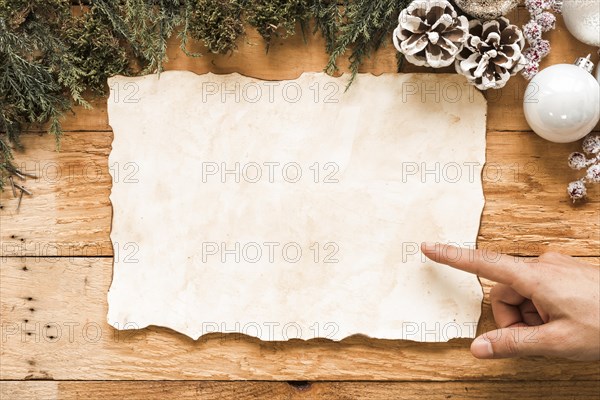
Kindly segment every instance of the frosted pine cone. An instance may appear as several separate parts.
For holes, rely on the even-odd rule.
[[[466,16],[458,16],[453,6],[446,0],[433,1],[421,0],[415,0],[408,7],[401,11],[398,20],[398,25],[393,33],[393,40],[395,48],[405,55],[407,61],[419,66],[428,66],[436,68],[448,66],[454,62],[456,56],[463,47],[464,42],[468,35],[468,22]]]
[[[522,32],[517,26],[510,24],[508,19],[502,17],[496,20],[487,21],[483,23],[475,19],[469,22],[469,36],[457,58],[455,65],[457,72],[465,75],[470,83],[482,90],[491,88],[498,89],[504,87],[510,76],[515,74],[523,68],[526,62],[522,52],[525,42]]]

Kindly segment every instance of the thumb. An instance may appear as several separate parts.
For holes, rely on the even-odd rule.
[[[471,345],[471,352],[477,358],[483,359],[516,357],[534,355],[542,355],[551,352],[551,343],[548,337],[548,328],[546,324],[537,326],[516,326],[499,329],[487,332],[475,339]]]

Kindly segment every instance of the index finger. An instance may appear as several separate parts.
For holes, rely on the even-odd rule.
[[[451,266],[458,269],[475,274],[490,280],[512,286],[518,281],[522,281],[528,277],[528,266],[521,258],[493,252],[469,249],[437,243],[422,243],[421,249],[424,254],[433,261]],[[528,297],[531,293],[520,293],[524,296]]]

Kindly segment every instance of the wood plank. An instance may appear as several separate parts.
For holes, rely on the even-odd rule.
[[[580,148],[580,144],[551,144],[529,132],[490,132],[487,136],[487,163],[483,175],[486,204],[483,214],[478,241],[478,247],[523,255],[537,255],[548,250],[561,251],[571,255],[586,256],[600,255],[600,186],[591,186],[588,202],[574,206],[565,193],[567,183],[579,176],[577,172],[570,170],[566,164],[567,154]],[[64,137],[61,152],[54,152],[54,140],[47,135],[29,134],[22,138],[28,150],[16,158],[17,165],[24,170],[39,175],[41,179],[24,182],[35,194],[23,198],[20,210],[16,212],[17,200],[9,189],[0,194],[1,256],[82,256],[113,255],[109,236],[111,221],[111,205],[109,199],[111,180],[108,170],[108,156],[111,146],[112,132],[67,132]],[[123,166],[113,166],[122,176],[131,172]]]
[[[1,255],[32,255],[59,256],[112,254],[112,247],[109,238],[112,211],[109,199],[111,180],[108,170],[108,156],[112,140],[112,132],[92,133],[65,133],[60,153],[55,151],[53,138],[47,135],[32,134],[24,135],[23,142],[28,150],[23,154],[16,154],[16,166],[23,171],[36,175],[39,179],[28,179],[22,184],[33,192],[33,196],[24,196],[21,202],[20,209],[16,211],[18,200],[9,188],[0,194],[0,226]]]
[[[208,334],[195,341],[168,329],[156,327],[127,331],[117,331],[107,324],[106,294],[112,277],[112,258],[38,258],[25,257],[21,258],[0,258],[0,323],[2,328],[0,380],[36,379],[79,380],[189,380],[412,380],[444,381],[451,380],[584,380],[597,379],[600,373],[600,362],[580,362],[534,357],[509,360],[477,360],[470,355],[468,339],[453,340],[447,343],[419,343],[410,341],[369,339],[363,336],[354,336],[339,342],[317,339],[307,341],[265,342],[239,334]],[[493,324],[488,300],[489,282],[483,281],[486,294],[479,330],[490,328]],[[586,259],[598,266],[600,259]]]
[[[180,50],[177,38],[172,38],[168,44],[168,61],[165,66],[165,70],[187,70],[199,73],[213,72],[222,74],[234,72],[261,79],[274,80],[295,79],[303,72],[312,71],[322,71],[326,64],[328,57],[324,49],[324,42],[320,35],[307,35],[306,44],[301,34],[284,39],[274,40],[267,54],[262,38],[254,29],[248,28],[246,37],[239,41],[239,48],[230,55],[219,55],[207,54],[199,58],[188,57]],[[490,90],[485,92],[489,104],[488,131],[525,131],[530,129],[525,120],[522,108],[524,93],[528,82],[519,74],[511,79],[505,88],[498,90]],[[552,52],[542,61],[542,68],[556,63],[573,63],[577,57],[584,56],[590,53],[594,62],[598,61],[597,50],[578,41],[566,30],[562,17],[557,17],[557,29],[544,35],[552,44]],[[108,124],[105,99],[92,99],[93,110],[86,110],[81,107],[75,107],[74,114],[67,115],[63,122],[63,129],[68,130],[85,130],[96,131],[111,130]],[[377,74],[397,71],[396,51],[389,38],[389,43],[366,60],[360,71]],[[520,7],[509,14],[508,18],[520,27],[530,19],[525,8]],[[404,72],[454,72],[453,67],[437,69],[417,67],[405,62]],[[205,52],[205,48],[198,43],[190,42],[189,50],[196,52]],[[340,57],[340,70],[346,73],[348,64],[345,57]],[[469,92],[465,85],[465,96]],[[33,131],[41,127],[32,127]]]
[[[283,382],[116,382],[0,381],[0,398],[145,398],[173,396],[179,398],[265,397],[274,398],[424,398],[447,398],[508,399],[599,398],[600,364],[533,358],[513,360],[477,361],[468,354],[469,340],[455,340],[450,343],[424,344],[353,337],[340,343],[318,340],[303,342],[270,343],[236,335],[209,335],[195,342],[167,329],[153,327],[137,331],[117,332],[106,324],[106,292],[111,279],[112,258],[0,258],[0,357],[0,379],[307,379],[316,380],[351,379],[403,380],[407,382],[315,382],[299,390]],[[488,164],[483,176],[486,200],[478,246],[531,256],[550,249],[577,255],[600,256],[599,187],[592,189],[591,202],[574,207],[564,195],[564,186],[578,175],[564,165],[565,157],[579,145],[553,145],[529,133],[521,108],[526,81],[518,75],[502,90],[485,92],[488,102]],[[19,214],[14,213],[16,202],[9,191],[0,194],[0,256],[43,255],[82,256],[111,255],[110,230],[110,178],[106,163],[112,137],[106,114],[106,98],[92,98],[93,110],[77,109],[63,121],[66,133],[61,154],[55,152],[52,137],[25,136],[27,152],[18,156],[18,163],[26,162],[28,170],[41,172],[43,179],[25,184],[34,190],[34,198],[25,197]],[[236,72],[264,79],[293,79],[305,71],[321,71],[327,60],[320,37],[310,37],[306,45],[300,35],[274,43],[267,55],[262,40],[251,30],[234,55],[187,58],[171,40],[167,68],[220,73]],[[554,49],[542,66],[567,62],[590,51],[597,62],[595,49],[578,42],[567,32],[560,16],[557,30],[546,35]],[[361,71],[377,74],[396,71],[394,48],[390,44],[367,61]],[[491,282],[483,280],[486,297],[478,331],[494,328],[488,297]],[[522,6],[509,17],[520,25],[529,18]],[[405,72],[452,72],[452,67],[438,71],[406,65]]]
[[[50,399],[65,400],[87,398],[95,398],[120,400],[124,398],[135,400],[174,398],[183,400],[201,398],[206,400],[227,398],[246,399],[267,398],[275,400],[293,400],[322,398],[331,399],[367,399],[371,400],[384,399],[412,400],[421,399],[427,392],[427,398],[432,400],[457,398],[462,399],[519,400],[546,400],[571,398],[597,400],[600,389],[600,381],[571,382],[567,381],[503,382],[446,382],[442,383],[400,382],[320,382],[301,384],[292,384],[284,382],[212,382],[208,381],[184,382],[129,382],[36,381],[5,381],[0,383],[0,396],[9,399]]]

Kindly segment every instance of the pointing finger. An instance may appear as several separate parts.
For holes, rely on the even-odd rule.
[[[531,298],[531,293],[529,292],[528,285],[515,285],[515,283],[525,281],[530,271],[528,265],[520,258],[493,252],[484,252],[480,250],[474,250],[436,243],[423,243],[421,249],[424,254],[433,261],[451,266],[458,269],[475,274],[484,278],[510,286],[512,286],[523,296]]]

